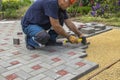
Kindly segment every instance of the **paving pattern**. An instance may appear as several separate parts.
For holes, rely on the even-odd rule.
[[[59,47],[61,46],[54,47],[56,46],[41,47],[43,48],[36,50],[27,50],[25,47],[24,35],[22,32],[20,24],[20,21],[1,21],[0,24],[0,65],[0,80],[76,80],[82,76],[95,69],[98,67],[98,64],[87,60],[83,59],[83,57],[87,56],[85,48],[89,46],[88,45],[76,44],[73,45],[73,44],[68,43],[63,46]],[[20,44],[15,46],[14,39],[18,39],[20,40]],[[105,28],[106,29],[105,31],[109,30],[112,28],[107,29]],[[77,25],[78,25],[78,23],[74,23]]]

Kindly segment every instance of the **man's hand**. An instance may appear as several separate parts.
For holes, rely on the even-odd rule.
[[[71,43],[75,44],[73,43],[78,43],[78,38],[72,35],[68,37],[68,39]]]

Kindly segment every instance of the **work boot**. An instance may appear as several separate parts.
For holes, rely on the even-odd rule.
[[[26,48],[30,50],[35,50],[35,47],[29,44],[28,43],[28,36],[25,36]]]
[[[26,45],[26,48],[30,50],[35,50],[35,47],[34,47],[30,45]]]
[[[29,39],[29,37],[27,36],[25,37],[26,47],[27,49],[32,50],[38,49],[42,46],[40,44],[38,45],[35,41],[34,43],[34,39]],[[34,45],[34,46],[33,47],[33,45]]]

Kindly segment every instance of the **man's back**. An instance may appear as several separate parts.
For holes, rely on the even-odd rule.
[[[51,11],[55,12],[58,11],[58,5],[57,0],[37,0],[37,1],[33,3],[27,11],[25,15],[22,20],[22,25],[24,26],[28,26],[30,24],[36,24],[42,26],[51,26],[50,23],[49,19],[49,15],[50,13],[52,17],[54,14],[51,14],[50,9],[53,9]],[[53,8],[50,8],[51,7]]]

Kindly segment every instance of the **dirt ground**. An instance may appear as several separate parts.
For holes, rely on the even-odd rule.
[[[95,62],[99,64],[99,68],[98,68],[95,70],[80,78],[79,80],[88,80],[88,78],[100,70],[106,66],[119,59],[120,59],[120,29],[116,29],[116,28],[112,30],[104,33],[102,33],[98,35],[88,38],[88,42],[89,41],[92,43],[89,46],[88,50],[87,48],[87,52],[88,56],[85,59]],[[109,68],[97,75],[91,79],[89,80],[120,80],[120,61],[118,62]]]

